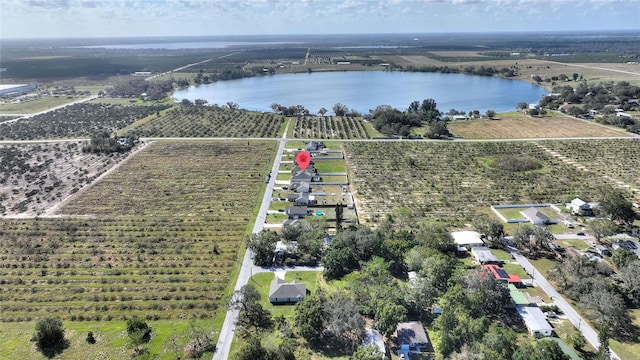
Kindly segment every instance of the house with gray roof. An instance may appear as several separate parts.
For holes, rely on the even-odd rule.
[[[405,359],[410,359],[412,354],[427,353],[433,351],[429,338],[421,322],[418,321],[399,323],[396,329],[395,336],[400,349],[398,355],[404,354]]]
[[[271,282],[269,294],[269,301],[273,304],[293,304],[303,300],[306,296],[306,284],[296,282],[294,279],[292,282],[288,283],[277,277]]]
[[[520,212],[526,219],[534,225],[540,225],[557,224],[559,221],[552,219],[548,216],[535,207],[531,207]]]
[[[285,208],[285,213],[288,217],[289,219],[293,220],[297,219],[301,219],[307,216],[309,213],[307,206],[289,206]]]

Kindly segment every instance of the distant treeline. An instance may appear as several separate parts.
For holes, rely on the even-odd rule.
[[[495,67],[489,67],[482,66],[478,67],[472,66],[468,66],[463,69],[449,67],[447,66],[416,66],[410,65],[405,68],[406,71],[415,72],[451,73],[460,73],[472,75],[489,76],[501,75],[507,77],[512,77],[518,75],[515,66],[509,68],[505,67],[499,69]]]
[[[161,81],[146,81],[143,79],[134,79],[116,83],[109,93],[113,97],[136,98],[143,98],[147,100],[156,100],[164,98],[167,96],[167,92],[171,91],[173,88],[174,79],[172,79]]]

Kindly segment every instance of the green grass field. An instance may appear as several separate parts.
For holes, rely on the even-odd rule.
[[[74,98],[76,97],[69,98],[65,96],[53,97],[55,96],[44,96],[37,99],[16,103],[0,104],[0,113],[9,114],[17,113],[22,114],[28,114],[43,111],[58,106],[82,99],[82,97]]]

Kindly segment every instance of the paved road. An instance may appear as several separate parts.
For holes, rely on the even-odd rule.
[[[281,138],[279,138],[279,147],[273,163],[270,180],[266,188],[263,198],[262,203],[253,228],[253,233],[259,233],[264,227],[268,210],[271,200],[272,194],[286,141],[286,136],[289,124],[287,126]],[[237,321],[239,314],[239,310],[232,309],[228,309],[219,337],[215,353],[212,360],[226,360],[229,356],[231,345],[234,335]],[[247,248],[234,290],[237,291],[247,284],[254,272],[253,257],[253,252]],[[261,272],[261,268],[257,268],[255,272]]]
[[[521,255],[514,249],[510,249],[510,253],[514,256],[514,258],[532,277],[538,285],[553,301],[575,327],[579,329],[583,335],[592,346],[597,349],[599,346],[598,335],[593,329],[555,289],[535,268],[525,257]],[[612,359],[619,359],[619,357],[610,349]]]

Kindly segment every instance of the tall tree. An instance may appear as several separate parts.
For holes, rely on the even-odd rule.
[[[595,237],[597,242],[600,242],[603,238],[617,234],[619,230],[618,226],[613,221],[606,219],[593,219],[587,223],[587,227],[590,234],[591,234]]]
[[[373,345],[368,345],[366,346],[361,346],[357,348],[355,352],[351,355],[350,360],[381,360],[381,354],[377,346]]]
[[[407,311],[404,306],[388,301],[382,301],[377,303],[375,318],[375,327],[380,331],[388,338],[393,334],[397,327],[398,323],[402,322],[406,320]]]
[[[336,225],[336,230],[337,232],[341,232],[342,228],[343,216],[343,207],[342,203],[338,203],[335,207],[335,211],[336,217],[335,221]]]
[[[610,360],[611,356],[609,348],[609,329],[606,325],[601,327],[598,333],[598,340],[600,345],[596,354],[596,360]]]
[[[635,213],[633,210],[631,202],[625,199],[623,191],[609,186],[603,186],[599,188],[599,204],[596,208],[596,212],[608,217],[612,220],[616,221],[617,220],[624,222],[626,224],[631,224],[635,218]]]
[[[336,292],[330,296],[325,303],[324,312],[325,310],[325,323],[328,329],[333,332],[335,339],[342,347],[353,351],[360,345],[364,336],[365,321],[359,312],[359,308],[355,301],[348,295],[342,292]]]
[[[255,264],[260,266],[264,265],[268,265],[272,263],[276,244],[279,240],[278,235],[274,231],[264,230],[259,233],[250,235],[246,246],[254,252],[254,260]]]
[[[339,103],[335,103],[333,107],[333,111],[336,116],[345,116],[349,109],[348,108],[348,107],[343,104]]]
[[[513,360],[570,360],[570,357],[564,353],[562,349],[557,342],[544,340],[543,341],[531,342],[522,344],[513,355]]]
[[[607,326],[616,331],[622,331],[626,330],[631,322],[625,302],[621,295],[614,291],[607,289],[606,285],[601,281],[594,284],[592,290],[583,294],[580,298],[580,306],[589,311],[590,317],[600,324]]]
[[[501,241],[505,234],[504,229],[503,223],[494,218],[487,215],[481,215],[475,220],[473,225],[478,232],[486,235],[489,245],[497,247],[501,246]]]
[[[70,345],[65,336],[65,330],[61,319],[57,317],[48,317],[38,321],[36,324],[35,331],[32,341],[35,341],[38,349],[40,351],[47,357],[52,357],[61,352]]]
[[[317,292],[308,296],[302,301],[296,304],[295,311],[294,320],[300,335],[310,343],[315,343],[320,341],[324,327],[324,320],[325,314],[324,309],[324,305],[326,298],[324,294],[320,292]]]

